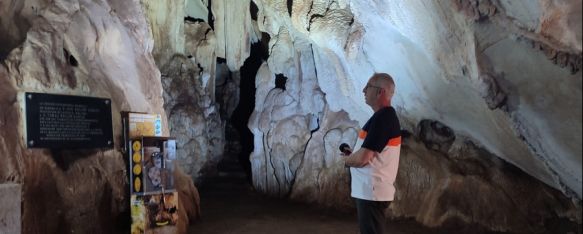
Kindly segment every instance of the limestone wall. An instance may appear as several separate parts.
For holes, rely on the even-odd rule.
[[[22,233],[125,233],[129,228],[129,199],[126,169],[121,151],[122,139],[120,111],[129,111],[159,113],[163,115],[163,122],[167,123],[162,90],[161,75],[152,57],[153,41],[142,6],[137,1],[103,1],[99,0],[59,1],[28,0],[24,1],[2,0],[0,10],[12,12],[0,16],[2,24],[0,35],[11,35],[12,47],[1,49],[10,51],[0,66],[0,156],[0,183],[11,182],[22,184],[22,224]],[[108,98],[112,100],[112,114],[115,147],[110,150],[95,149],[75,150],[28,149],[25,144],[24,113],[22,97],[24,92],[36,92]],[[189,180],[183,180],[184,195],[194,202],[190,203],[191,207],[180,207],[183,217],[189,209],[196,211],[195,189],[188,188]],[[188,219],[184,218],[181,231],[185,232]],[[164,135],[170,134],[166,124],[163,130]],[[18,27],[19,33],[15,33],[11,27]],[[27,24],[17,23],[24,18]]]

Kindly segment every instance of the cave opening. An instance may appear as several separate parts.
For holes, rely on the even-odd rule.
[[[282,74],[277,74],[276,77],[275,83],[275,87],[284,90],[286,90],[286,87],[287,79],[289,79]]]
[[[250,55],[246,60],[240,70],[239,95],[239,100],[237,106],[228,120],[226,124],[232,126],[234,131],[227,129],[225,137],[227,144],[239,146],[236,152],[231,152],[237,155],[238,162],[243,169],[247,178],[250,183],[252,182],[252,177],[251,164],[249,158],[254,149],[254,137],[248,126],[249,119],[255,107],[255,78],[260,67],[268,58],[268,46],[270,38],[269,35],[264,33],[260,41],[251,45]]]

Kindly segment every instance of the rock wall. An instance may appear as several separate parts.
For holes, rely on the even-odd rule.
[[[267,43],[269,57],[263,62],[256,76],[255,108],[247,125],[254,135],[254,151],[250,156],[254,187],[265,193],[340,209],[352,209],[348,185],[349,177],[338,156],[337,147],[341,142],[354,144],[358,129],[373,112],[364,103],[361,90],[373,72],[387,72],[394,76],[397,88],[394,104],[404,129],[411,133],[405,139],[397,188],[397,198],[387,211],[391,218],[413,218],[429,226],[446,225],[460,221],[499,231],[538,232],[564,224],[581,223],[581,112],[581,2],[553,0],[530,1],[452,0],[448,1],[400,0],[369,1],[333,0],[286,1],[280,0],[220,0],[126,1],[80,0],[76,1],[0,0],[0,110],[0,154],[9,156],[0,159],[0,182],[15,182],[23,185],[23,228],[24,233],[100,232],[109,233],[119,231],[127,211],[125,168],[119,148],[120,126],[119,111],[126,110],[167,114],[168,126],[164,133],[177,137],[181,168],[195,181],[213,174],[224,151],[226,122],[238,102],[236,85],[241,85],[240,71],[251,52],[251,43]],[[23,136],[22,94],[26,91],[47,92],[112,98],[116,146],[114,150],[58,151],[26,149]],[[196,191],[185,177],[180,177],[187,198],[197,201]],[[197,202],[181,210],[183,217],[197,218]]]
[[[398,190],[402,191],[389,210],[390,217],[412,217],[429,226],[445,225],[457,221],[476,224],[494,230],[528,231],[539,232],[551,226],[536,224],[536,220],[569,220],[580,225],[581,195],[581,87],[580,70],[581,46],[580,11],[576,2],[546,1],[520,1],[500,3],[495,1],[330,1],[320,0],[296,2],[255,0],[251,6],[257,8],[257,17],[252,17],[258,30],[269,35],[269,58],[257,75],[256,107],[248,125],[255,137],[255,149],[251,156],[254,186],[258,189],[269,194],[340,208],[351,208],[346,172],[339,163],[336,147],[341,142],[354,143],[357,130],[373,112],[363,102],[361,90],[372,72],[387,72],[395,76],[397,89],[394,103],[404,128],[413,133],[419,126],[433,126],[438,129],[449,129],[445,136],[423,130],[415,134],[415,139],[405,143]],[[518,199],[542,190],[544,195],[531,197],[532,207]],[[562,29],[549,34],[550,24]],[[481,194],[478,202],[473,202],[471,194]],[[500,209],[485,204],[508,204]],[[537,179],[530,180],[522,171]],[[418,209],[420,203],[426,210]]]
[[[170,135],[177,138],[179,165],[198,184],[202,182],[204,177],[211,176],[217,174],[216,167],[223,154],[225,143],[225,129],[226,121],[220,112],[221,105],[216,101],[216,90],[217,71],[216,52],[219,47],[215,32],[207,21],[208,5],[198,0],[165,2],[142,0],[149,24],[149,29],[154,39],[153,53],[155,60],[161,71],[164,96],[164,108],[168,116],[169,121]]]
[[[137,1],[108,1],[102,0],[58,1],[29,0],[23,1],[1,0],[0,11],[12,13],[1,15],[0,39],[11,41],[8,48],[2,43],[2,50],[10,52],[0,65],[0,149],[0,183],[9,182],[22,184],[22,233],[125,233],[129,228],[129,203],[127,171],[120,148],[122,144],[120,111],[131,111],[160,113],[164,116],[161,76],[151,55],[153,42],[142,7]],[[112,150],[67,150],[27,149],[25,141],[23,92],[38,92],[110,98],[112,102],[113,127],[115,146]],[[192,203],[181,203],[179,210],[183,217],[196,217],[198,201],[196,191],[190,179],[180,182],[182,197]],[[181,229],[184,233],[189,219],[182,219]],[[168,135],[168,129],[165,125],[164,134]]]
[[[580,230],[581,216],[581,204],[567,197],[559,191],[530,176],[520,169],[508,163],[464,137],[451,137],[455,133],[447,126],[435,121],[424,120],[417,127],[415,134],[405,134],[399,172],[396,183],[397,191],[395,200],[387,211],[388,217],[413,217],[418,221],[429,226],[451,226],[463,224],[469,224],[495,231],[521,233],[541,233],[575,231]]]
[[[2,208],[0,211],[0,232],[5,233],[21,233],[21,186],[18,184],[2,183],[0,186],[0,204]]]

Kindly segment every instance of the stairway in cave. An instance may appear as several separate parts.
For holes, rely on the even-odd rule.
[[[207,188],[205,189],[216,190],[243,190],[251,188],[251,184],[236,155],[227,155],[217,164],[218,175],[214,177],[209,179],[206,184]]]

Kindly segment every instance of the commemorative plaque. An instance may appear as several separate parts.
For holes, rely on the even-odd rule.
[[[98,148],[109,148],[113,147],[111,100],[102,98],[75,96],[47,94],[45,93],[25,93],[26,130],[27,134],[27,142],[28,148],[46,148],[65,149]]]

